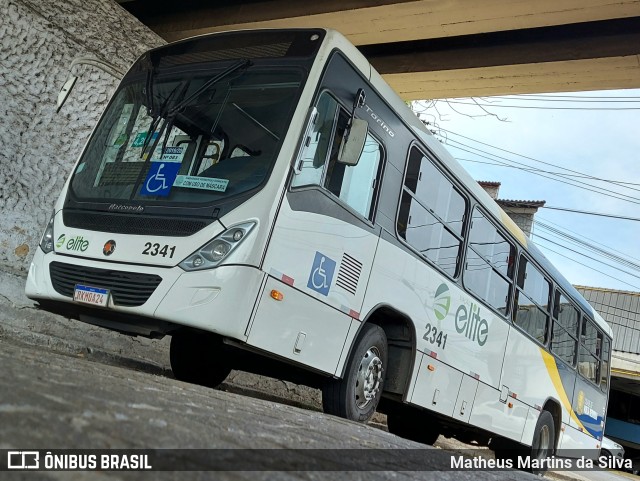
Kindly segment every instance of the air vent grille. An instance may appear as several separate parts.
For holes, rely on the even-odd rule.
[[[336,285],[354,295],[356,293],[360,276],[362,269],[362,263],[347,254],[344,254],[341,261],[336,283]]]
[[[191,235],[202,229],[207,225],[205,221],[162,217],[151,217],[132,214],[118,214],[94,212],[76,212],[65,209],[63,213],[63,222],[68,227],[84,229],[94,231],[114,233],[143,235],[174,236],[182,237]]]

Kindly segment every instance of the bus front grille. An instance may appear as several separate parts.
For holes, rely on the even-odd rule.
[[[213,219],[207,221],[188,219],[181,219],[173,217],[153,217],[128,214],[71,211],[70,209],[63,209],[63,222],[65,226],[95,231],[126,234],[168,236],[189,236],[199,231],[208,225]]]
[[[87,267],[57,262],[52,262],[49,267],[52,285],[56,292],[64,296],[73,298],[74,289],[77,284],[100,288],[109,289],[115,305],[131,307],[143,305],[153,293],[162,279],[156,275]]]

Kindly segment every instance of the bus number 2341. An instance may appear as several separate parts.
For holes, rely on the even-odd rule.
[[[160,255],[163,257],[169,256],[169,258],[173,258],[174,253],[176,247],[174,246],[165,245],[161,247],[161,245],[157,243],[153,244],[149,242],[145,243],[145,248],[142,252],[143,255],[148,255],[155,256]]]
[[[432,344],[435,344],[443,349],[445,348],[447,339],[447,334],[443,335],[442,331],[428,323],[425,327],[426,331],[423,337],[423,339]]]

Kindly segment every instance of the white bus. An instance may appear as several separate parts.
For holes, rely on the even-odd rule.
[[[97,125],[61,193],[30,268],[25,292],[44,309],[135,336],[172,336],[170,360],[176,378],[209,386],[219,385],[234,367],[321,387],[325,412],[358,421],[367,421],[377,409],[388,414],[389,431],[430,444],[441,434],[490,444],[502,458],[517,450],[542,458],[557,449],[588,448],[596,453],[602,438],[609,381],[611,329],[434,138],[352,44],[335,31],[317,29],[232,31],[189,39],[148,51],[128,71]]]

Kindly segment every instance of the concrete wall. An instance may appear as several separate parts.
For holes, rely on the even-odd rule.
[[[502,206],[509,216],[516,224],[527,236],[527,237],[531,237],[531,232],[532,232],[534,216],[536,209],[515,209],[503,206]],[[497,203],[500,205],[500,202]]]
[[[146,49],[163,44],[165,42],[111,0],[0,0],[0,268],[23,272],[27,269],[53,205],[78,155],[119,80],[95,67],[80,65],[73,69],[79,79],[68,101],[59,114],[55,113],[58,92],[70,73],[69,68],[74,57],[90,56],[109,62],[123,71]]]

